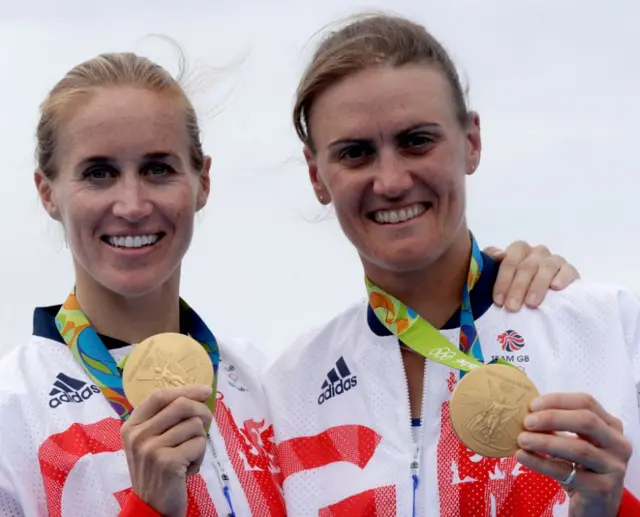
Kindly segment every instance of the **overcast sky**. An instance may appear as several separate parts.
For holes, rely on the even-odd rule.
[[[73,283],[71,261],[59,227],[49,220],[39,204],[32,180],[34,136],[39,103],[57,80],[75,64],[105,51],[136,51],[175,71],[178,59],[169,44],[144,36],[161,33],[179,42],[193,66],[228,67],[222,75],[209,74],[210,84],[192,96],[202,119],[205,149],[213,157],[212,196],[197,225],[196,235],[184,267],[182,294],[218,335],[249,338],[273,357],[299,333],[325,320],[365,294],[360,264],[334,219],[316,222],[324,213],[312,194],[289,117],[296,82],[312,47],[311,37],[328,22],[363,9],[392,9],[426,25],[453,54],[469,82],[472,107],[480,111],[484,143],[482,161],[476,174],[469,181],[469,222],[482,245],[504,245],[516,238],[545,243],[574,262],[585,278],[622,284],[640,291],[638,198],[638,135],[640,78],[637,28],[640,6],[636,1],[447,0],[379,1],[367,4],[348,0],[300,1],[217,0],[89,1],[0,0],[0,168],[3,182],[0,215],[3,233],[0,267],[2,340],[0,354],[25,341],[31,332],[32,307],[63,302]]]

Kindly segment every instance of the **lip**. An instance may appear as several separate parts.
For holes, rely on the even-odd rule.
[[[157,235],[155,234],[163,235],[166,233],[160,230],[154,231],[134,231],[136,232],[128,231],[119,231],[109,232],[102,235],[101,239],[105,237],[124,237],[129,236],[136,237],[134,236],[153,235]]]
[[[377,209],[369,211],[364,215],[369,221],[380,227],[399,228],[403,227],[418,221],[433,208],[433,202],[412,202],[414,203],[404,204],[400,206],[375,208]],[[380,223],[375,218],[375,213],[381,211],[386,211],[390,210],[397,211],[409,209],[418,204],[422,205],[425,209],[422,213],[414,217],[401,222],[389,223]]]
[[[109,233],[108,236],[132,236],[141,235],[160,234],[159,238],[154,244],[143,246],[136,248],[116,247],[107,242],[104,236],[100,238],[101,242],[113,252],[121,256],[132,257],[141,257],[152,253],[158,249],[166,236],[166,232],[136,232],[135,234],[131,232],[125,233]]]

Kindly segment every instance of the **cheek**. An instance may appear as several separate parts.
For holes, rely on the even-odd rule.
[[[76,234],[80,235],[95,226],[96,221],[100,216],[100,206],[96,199],[93,203],[88,203],[79,194],[60,201],[59,205],[60,221],[69,237],[73,239]]]
[[[362,189],[355,185],[347,186],[345,185],[331,191],[333,208],[340,223],[345,230],[350,227],[356,226],[361,223],[362,219],[361,207],[362,205]]]
[[[183,188],[178,192],[173,192],[173,195],[163,203],[162,210],[166,216],[173,220],[176,225],[183,227],[188,226],[192,226],[196,208],[197,194],[190,188]]]
[[[363,196],[367,188],[367,180],[364,179],[364,174],[360,174],[360,180],[354,171],[344,170],[340,168],[336,170],[322,176],[322,180],[331,196],[332,203],[336,212],[345,215],[352,215],[358,212],[361,205]]]
[[[438,212],[438,217],[443,228],[445,227],[452,231],[459,226],[464,219],[466,214],[466,185],[464,177],[456,177],[447,184],[448,191],[440,210]]]
[[[356,248],[367,247],[367,243],[371,237],[369,234],[372,230],[371,223],[362,212],[363,188],[352,188],[338,193],[334,199],[333,207],[342,231],[349,240]]]
[[[458,204],[464,199],[465,195],[465,182],[463,177],[456,175],[456,176],[448,178],[445,186],[447,190],[447,196],[452,203]]]
[[[465,155],[458,150],[457,147],[450,145],[443,145],[437,149],[435,154],[426,158],[424,173],[424,179],[427,184],[431,184],[443,195],[447,197],[454,197],[464,194],[464,189],[466,174],[466,160]]]
[[[453,204],[457,205],[464,200],[465,194],[465,174],[457,172],[457,168],[451,168],[444,168],[438,169],[438,172],[433,172],[424,178],[427,185],[431,186],[440,199],[440,201],[449,205]]]
[[[465,175],[456,175],[451,183],[451,196],[455,201],[457,205],[464,205],[466,196],[466,184]]]

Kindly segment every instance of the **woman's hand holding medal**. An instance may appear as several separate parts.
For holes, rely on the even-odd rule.
[[[155,391],[139,406],[135,410],[122,428],[122,437],[134,493],[142,500],[163,516],[174,517],[185,517],[187,508],[186,478],[199,470],[206,451],[206,430],[210,426],[212,418],[211,410],[203,403],[210,397],[213,389],[209,386],[186,386],[177,388],[167,388]]]
[[[515,456],[523,466],[555,479],[563,485],[570,497],[569,515],[573,517],[613,517],[617,515],[624,488],[624,481],[628,462],[632,453],[632,444],[624,437],[622,422],[610,414],[591,396],[583,393],[556,393],[543,396],[533,401],[530,408],[532,412],[524,420],[525,431],[518,436],[518,444],[521,448]]]
[[[198,472],[205,457],[208,431],[212,421],[211,397],[213,392],[214,370],[208,355],[199,343],[189,337],[179,334],[167,333],[151,337],[136,346],[126,361],[123,374],[123,387],[128,400],[135,409],[122,427],[122,437],[134,493],[142,500],[163,516],[185,517],[187,509],[187,497],[186,478]]]

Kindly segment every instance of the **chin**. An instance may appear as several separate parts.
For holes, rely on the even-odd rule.
[[[394,273],[408,273],[423,270],[435,262],[440,255],[426,250],[419,252],[416,250],[404,250],[393,253],[388,251],[384,253],[370,254],[367,256],[361,255],[364,264],[369,263],[376,269]]]
[[[163,276],[153,275],[143,272],[138,273],[132,272],[127,272],[126,274],[116,275],[104,275],[98,279],[102,286],[116,294],[125,297],[140,297],[153,292],[161,287],[166,281],[170,275]]]
[[[373,263],[377,268],[398,273],[422,270],[434,263],[440,258],[445,250],[444,250],[441,242],[423,238],[419,239],[407,239],[402,242],[390,243],[388,242],[373,249],[369,249],[367,254],[361,254],[361,257],[368,262]]]
[[[419,257],[409,257],[387,258],[380,258],[378,261],[378,267],[393,273],[409,273],[423,270],[431,265],[435,260],[424,256]]]

